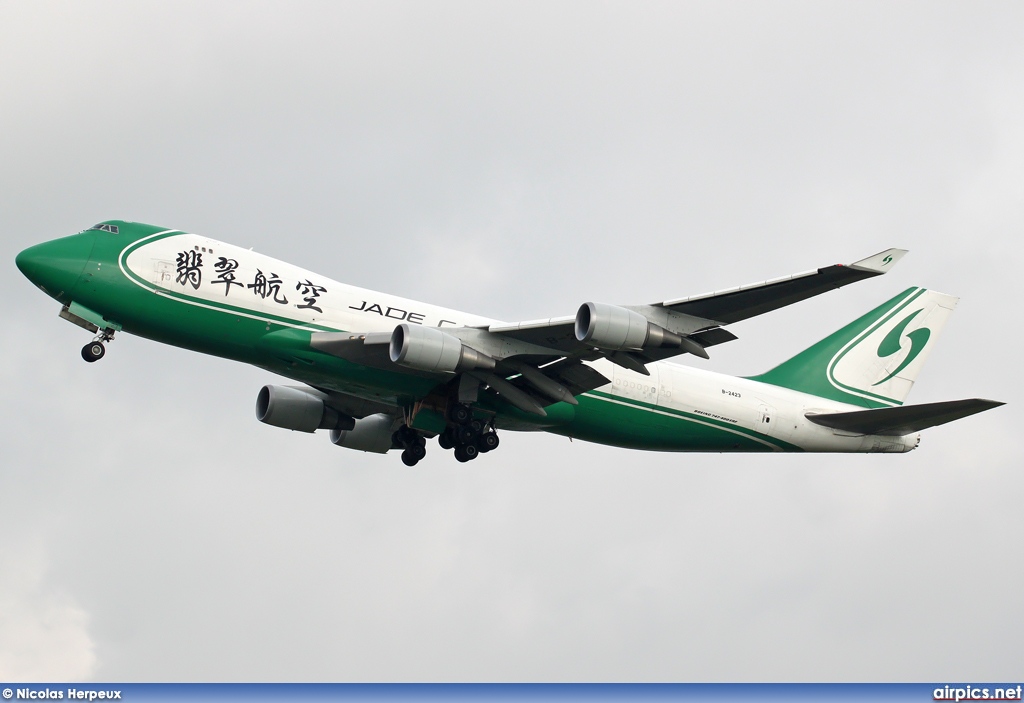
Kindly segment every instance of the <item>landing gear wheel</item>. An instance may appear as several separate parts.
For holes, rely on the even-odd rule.
[[[452,439],[450,430],[448,428],[438,436],[438,443],[441,448],[447,450],[452,449],[455,445]]]
[[[477,436],[469,426],[461,425],[455,429],[455,435],[456,443],[462,445],[469,445],[473,443]]]
[[[415,444],[404,451],[406,452],[417,461],[422,460],[426,455],[426,449],[424,445],[420,444]]]
[[[474,459],[478,456],[479,451],[475,445],[470,444],[468,445],[460,446],[455,449],[455,456],[457,460],[464,463]]]
[[[497,448],[499,444],[499,439],[497,434],[494,431],[485,433],[479,437],[476,445],[480,452],[488,452]]]
[[[451,419],[456,423],[460,425],[467,423],[472,417],[472,411],[467,405],[458,404],[453,406],[451,413]]]
[[[84,346],[81,351],[82,358],[87,362],[94,362],[102,358],[105,353],[105,347],[101,342],[95,341]]]
[[[401,460],[405,465],[410,467],[415,466],[422,457],[423,456],[418,456],[414,449],[416,448],[411,448],[403,451],[401,455]],[[425,455],[425,449],[422,454]]]
[[[403,424],[392,436],[392,441],[402,446],[407,447],[411,446],[417,443],[419,436],[417,433],[407,426]]]
[[[474,434],[478,435],[482,432],[484,428],[484,424],[479,420],[473,420],[466,424],[472,430]]]

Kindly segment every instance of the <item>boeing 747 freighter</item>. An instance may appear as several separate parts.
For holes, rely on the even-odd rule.
[[[983,398],[904,406],[916,378],[958,300],[952,296],[912,286],[767,373],[744,379],[665,361],[686,354],[708,359],[708,348],[737,339],[726,327],[842,286],[886,273],[906,252],[893,248],[848,265],[836,265],[712,293],[636,305],[585,302],[574,315],[524,322],[503,322],[347,285],[265,255],[185,231],[111,219],[74,235],[30,247],[17,256],[17,266],[36,286],[63,305],[59,315],[96,335],[81,351],[86,362],[98,361],[119,331],[257,366],[300,385],[266,385],[257,393],[256,416],[262,423],[302,432],[328,431],[334,445],[369,452],[400,450],[403,463],[412,466],[424,458],[429,438],[465,463],[499,446],[498,430],[545,431],[577,439],[635,449],[686,452],[907,452],[917,447],[921,430],[999,406]]]

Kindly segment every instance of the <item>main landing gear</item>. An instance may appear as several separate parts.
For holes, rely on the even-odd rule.
[[[392,442],[404,447],[401,457],[404,464],[411,467],[415,465],[426,456],[425,438],[406,425],[402,425],[392,436]]]
[[[499,444],[498,436],[492,427],[488,427],[482,421],[472,418],[472,410],[467,405],[457,404],[452,409],[449,414],[455,424],[446,428],[438,437],[438,443],[444,449],[454,449],[454,453],[457,460],[464,463],[473,460],[480,454],[496,449]]]
[[[500,440],[494,429],[480,420],[473,418],[470,406],[457,404],[448,412],[452,423],[438,437],[438,444],[443,449],[453,449],[457,460],[464,463],[474,459],[481,454],[497,449]],[[426,456],[426,441],[424,437],[407,425],[402,425],[392,434],[392,444],[403,448],[401,455],[402,462],[407,466],[413,467]]]
[[[112,340],[114,336],[114,330],[107,328],[98,333],[94,339],[88,344],[83,347],[81,351],[82,358],[87,362],[91,363],[100,360],[105,354],[105,347],[104,343]]]

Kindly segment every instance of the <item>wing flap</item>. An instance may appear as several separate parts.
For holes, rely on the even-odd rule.
[[[966,399],[961,400],[839,413],[808,413],[804,416],[813,423],[826,427],[856,434],[892,436],[902,436],[956,420],[1003,405],[1003,402],[981,399]]]
[[[697,342],[700,346],[706,348],[738,339],[733,333],[723,328],[717,327],[690,335],[689,338]],[[678,356],[688,352],[684,349],[668,348],[645,349],[642,355],[645,360],[657,361]]]
[[[577,396],[588,391],[610,384],[612,381],[594,368],[574,358],[565,358],[537,369],[538,372],[563,385],[573,396]],[[531,387],[526,378],[516,378],[511,382],[526,389]]]

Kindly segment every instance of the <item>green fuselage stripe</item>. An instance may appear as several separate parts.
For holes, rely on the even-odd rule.
[[[595,390],[584,394],[583,397],[589,397],[645,413],[651,413],[699,425],[716,431],[716,433],[736,435],[763,445],[774,451],[802,451],[801,447],[780,440],[746,428],[738,427],[714,419],[699,416],[669,407],[653,405],[647,402],[622,397],[602,391]]]
[[[710,419],[701,418],[687,413],[670,408],[650,405],[641,401],[636,401],[601,392],[593,392],[589,394],[598,399],[651,413],[662,415],[705,426],[751,439],[777,451],[783,450],[780,446],[772,442],[766,441],[765,437],[755,432],[751,432]]]

